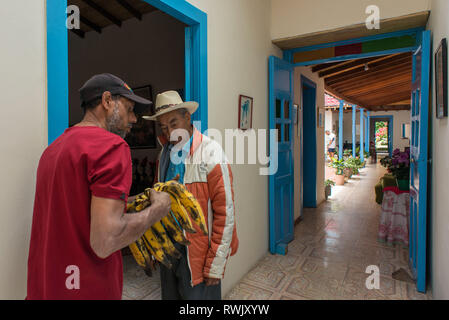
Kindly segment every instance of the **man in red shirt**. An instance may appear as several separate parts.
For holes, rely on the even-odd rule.
[[[86,111],[82,122],[68,129],[45,150],[39,162],[38,168],[28,265],[27,299],[121,299],[123,283],[122,257],[120,250],[137,239],[154,223],[158,221],[170,211],[170,199],[166,193],[151,192],[151,206],[137,214],[125,214],[125,207],[132,181],[132,164],[129,146],[123,139],[137,120],[133,108],[144,108],[152,103],[135,95],[126,83],[111,74],[100,74],[89,79],[80,90],[82,105]]]

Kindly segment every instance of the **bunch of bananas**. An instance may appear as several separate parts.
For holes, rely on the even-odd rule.
[[[154,266],[154,262],[153,258],[161,263],[168,268],[172,267],[171,259],[179,259],[181,255],[168,236],[178,243],[186,246],[191,243],[185,237],[184,231],[191,233],[196,233],[191,218],[197,224],[203,234],[208,235],[207,225],[201,208],[198,202],[190,192],[181,184],[174,180],[163,183],[158,183],[154,185],[154,190],[168,193],[171,200],[171,209],[170,213],[149,228],[142,237],[135,242],[129,245],[130,250],[139,266],[143,267],[147,275],[151,276],[151,270]],[[150,205],[150,188],[146,188],[143,194],[138,195],[134,201],[127,204],[127,212],[130,213],[141,211]]]

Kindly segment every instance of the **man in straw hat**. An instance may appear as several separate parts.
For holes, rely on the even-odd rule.
[[[125,214],[125,208],[132,181],[132,166],[129,146],[123,139],[137,120],[133,109],[143,109],[152,102],[135,95],[126,83],[112,74],[99,74],[89,79],[80,90],[81,99],[85,114],[81,122],[68,129],[45,150],[39,161],[28,263],[27,299],[122,299],[123,275],[121,249],[138,239],[149,227],[167,214],[170,208],[170,199],[166,193],[151,192],[151,206],[137,215]]]
[[[234,204],[233,178],[230,166],[225,159],[223,150],[219,144],[201,133],[191,124],[191,116],[198,108],[198,102],[183,102],[177,91],[166,91],[156,97],[155,115],[143,117],[148,120],[158,121],[163,134],[158,140],[163,146],[157,165],[158,171],[157,180],[162,182],[177,178],[181,181],[200,203],[208,225],[209,234],[205,235],[198,229],[197,233],[186,235],[191,244],[187,247],[174,243],[178,250],[182,253],[182,257],[173,265],[172,269],[168,269],[161,265],[162,299],[187,299],[192,300],[221,299],[221,280],[224,276],[225,268],[229,256],[236,253],[238,246],[235,221]]]

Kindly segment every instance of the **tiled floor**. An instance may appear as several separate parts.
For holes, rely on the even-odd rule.
[[[302,299],[428,299],[432,296],[417,293],[413,284],[395,280],[390,275],[401,267],[409,272],[407,264],[408,250],[397,246],[391,247],[380,243],[376,240],[380,206],[374,202],[374,186],[385,170],[379,166],[369,165],[360,173],[343,186],[333,188],[331,197],[317,209],[306,209],[302,220],[295,228],[295,239],[289,244],[288,254],[284,256],[267,254],[230,292],[224,299],[291,299],[295,300]],[[155,271],[153,277],[148,278],[128,255],[124,260],[124,299],[160,299],[160,285],[159,272]],[[380,289],[367,290],[365,283],[368,275],[365,271],[368,265],[380,266]]]
[[[392,273],[402,267],[410,273],[407,263],[408,250],[401,247],[391,247],[379,243],[376,239],[380,210],[380,206],[374,202],[374,186],[385,169],[375,165],[369,165],[342,187],[334,187],[332,196],[317,209],[306,209],[302,221],[295,227],[295,238],[289,245],[288,254],[284,256],[267,254],[240,282],[227,296],[226,299],[390,299],[428,299],[432,296],[417,293],[413,284],[392,279]],[[368,265],[380,266],[380,289],[368,290],[365,284],[369,274],[365,273]]]

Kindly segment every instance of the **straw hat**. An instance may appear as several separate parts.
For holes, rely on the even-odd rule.
[[[156,99],[155,110],[155,114],[151,116],[143,116],[144,119],[149,120],[156,121],[158,117],[169,112],[183,108],[187,109],[190,114],[192,114],[197,110],[198,106],[198,102],[183,102],[183,101],[178,92],[174,91],[167,91],[157,95]]]

